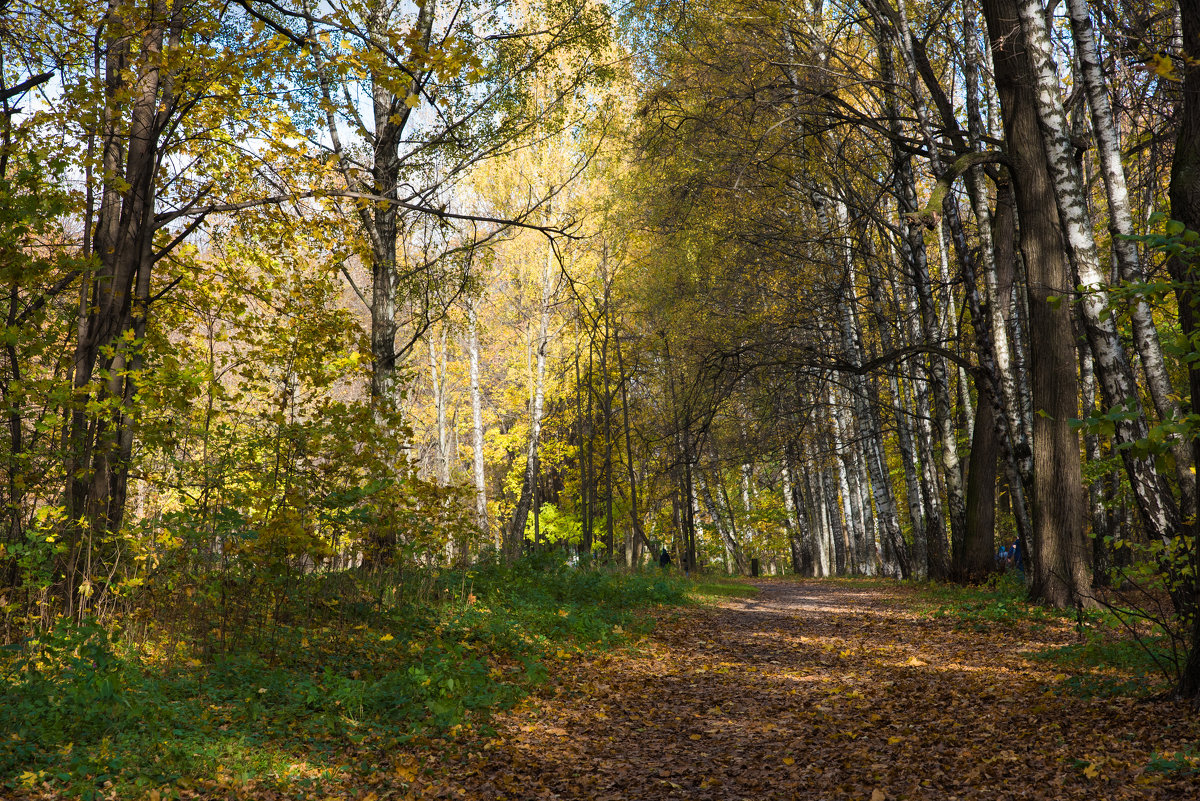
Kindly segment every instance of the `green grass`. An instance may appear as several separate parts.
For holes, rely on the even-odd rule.
[[[916,585],[919,599],[917,610],[935,619],[948,619],[956,628],[981,632],[996,630],[1011,630],[1020,624],[1033,623],[1035,628],[1051,622],[1063,622],[1073,614],[1031,603],[1027,599],[1025,589],[1017,574],[1010,572],[997,575],[990,584],[968,586],[953,584],[941,584],[929,583]]]
[[[760,592],[758,588],[743,581],[715,576],[702,576],[692,582],[689,592],[699,598],[726,598],[730,597],[747,598],[756,596]]]
[[[1162,669],[1169,664],[1168,639],[1152,634],[1137,642],[1111,611],[1089,610],[1081,614],[1071,610],[1061,610],[1029,602],[1023,585],[1014,573],[1000,575],[988,586],[966,586],[946,584],[916,584],[919,601],[917,609],[935,619],[945,619],[961,630],[1008,633],[1021,631],[1040,632],[1052,627],[1073,632],[1080,640],[1071,644],[1047,647],[1031,654],[1032,658],[1055,666],[1069,676],[1055,688],[1082,697],[1117,697],[1144,696],[1161,691],[1168,685]]]
[[[0,656],[0,792],[40,787],[85,800],[115,792],[137,797],[152,789],[246,785],[287,789],[289,795],[385,769],[388,751],[458,734],[463,728],[487,729],[490,714],[510,706],[551,675],[556,660],[621,644],[650,625],[639,611],[653,605],[686,603],[687,582],[651,572],[630,574],[570,567],[544,559],[462,573],[443,572],[434,579],[436,604],[399,603],[389,608],[356,609],[354,614],[306,626],[279,624],[268,648],[249,648],[211,656],[164,638],[136,644],[97,625],[61,626]]]
[[[1157,637],[1141,644],[1110,630],[1088,629],[1084,642],[1046,649],[1034,654],[1034,658],[1057,666],[1070,676],[1058,686],[1064,691],[1080,697],[1129,697],[1144,696],[1164,690],[1168,684],[1152,652],[1162,659],[1167,655],[1160,650],[1165,643]]]

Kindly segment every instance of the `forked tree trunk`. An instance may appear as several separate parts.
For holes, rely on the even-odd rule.
[[[1078,437],[1069,422],[1078,411],[1078,391],[1070,307],[1066,300],[1072,296],[1073,280],[1055,208],[1054,191],[1048,170],[1037,115],[1030,61],[1026,52],[1015,0],[981,0],[994,60],[995,78],[1002,109],[1021,234],[1020,246],[1027,274],[1030,342],[1030,372],[1033,409],[1033,515],[1034,537],[1031,552],[1034,567],[1032,592],[1057,606],[1070,607],[1080,600],[1087,586],[1082,525],[1082,481]]]
[[[91,583],[93,552],[110,541],[123,524],[133,433],[133,403],[143,356],[134,343],[144,341],[150,301],[151,273],[154,263],[154,235],[160,224],[155,217],[155,182],[165,130],[176,120],[174,77],[163,63],[179,45],[184,16],[182,10],[171,11],[163,0],[153,0],[136,20],[125,19],[123,5],[111,1],[100,32],[106,50],[104,70],[105,90],[102,157],[104,185],[96,220],[92,248],[99,265],[84,293],[89,297],[80,316],[73,366],[73,404],[67,437],[66,502],[69,523],[66,555],[61,564],[63,609],[68,616],[84,613],[97,589]]]

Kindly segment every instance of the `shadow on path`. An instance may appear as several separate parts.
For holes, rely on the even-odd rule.
[[[1121,698],[1083,699],[1059,691],[1065,677],[1027,656],[1031,649],[1069,642],[1070,630],[969,632],[955,629],[949,619],[931,619],[914,612],[915,597],[905,588],[826,581],[761,582],[756,598],[727,600],[717,608],[687,610],[630,652],[563,664],[558,682],[539,698],[497,721],[498,734],[484,750],[438,768],[438,778],[418,796],[492,799],[1020,799],[1200,799],[1200,774],[1146,772],[1152,754],[1195,748],[1200,727],[1181,705]]]

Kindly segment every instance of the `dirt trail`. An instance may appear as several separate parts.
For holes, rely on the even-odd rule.
[[[562,664],[556,681],[540,697],[502,717],[486,749],[439,766],[437,780],[414,788],[420,796],[495,799],[946,799],[1200,799],[1200,773],[1146,771],[1153,754],[1197,749],[1200,723],[1180,705],[1123,698],[1084,699],[1064,691],[1068,677],[1028,654],[1048,644],[1071,642],[1073,629],[992,627],[983,633],[955,628],[951,619],[921,616],[912,590],[811,581],[760,583],[760,595],[682,614],[660,623],[654,634],[630,652]]]

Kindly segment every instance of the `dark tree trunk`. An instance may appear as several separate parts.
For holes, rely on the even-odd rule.
[[[1178,0],[1182,30],[1184,77],[1181,102],[1177,116],[1179,120],[1170,188],[1171,215],[1191,231],[1200,231],[1200,0]],[[1200,519],[1193,519],[1189,533],[1191,568],[1185,608],[1180,611],[1192,618],[1189,654],[1181,676],[1180,691],[1185,697],[1200,698],[1200,615],[1197,608],[1200,604],[1200,537]],[[1178,256],[1170,260],[1169,267],[1176,283],[1181,327],[1195,347],[1197,336],[1197,283],[1200,279],[1200,260],[1193,251],[1191,260]],[[1200,363],[1192,361],[1189,367],[1190,412],[1195,415],[1200,407]],[[1196,432],[1191,444],[1193,464],[1200,464],[1200,432]]]
[[[183,23],[182,12],[170,12],[163,2],[156,0],[145,9],[136,46],[114,3],[105,24],[106,47],[103,161],[105,180],[94,233],[93,250],[99,265],[91,284],[78,332],[72,373],[74,407],[69,425],[66,499],[70,523],[69,546],[61,569],[64,609],[69,615],[83,612],[93,591],[81,592],[79,587],[90,580],[92,555],[112,539],[123,523],[133,436],[131,427],[137,374],[142,366],[141,349],[133,344],[144,339],[149,308],[154,236],[159,224],[155,216],[155,175],[161,165],[164,131],[177,113],[173,76],[163,65],[164,52],[177,46]]]
[[[977,382],[979,397],[968,467],[966,494],[966,524],[965,539],[960,565],[960,576],[969,581],[978,581],[994,569],[995,546],[995,496],[997,472],[998,441],[995,427],[993,401],[984,395],[989,392],[984,382]]]
[[[1020,245],[1027,272],[1027,289],[1030,319],[1030,368],[1034,411],[1034,465],[1033,510],[1034,542],[1030,551],[1034,564],[1033,595],[1058,606],[1071,607],[1088,588],[1079,582],[1084,551],[1082,479],[1078,438],[1069,421],[1078,413],[1078,389],[1070,302],[1074,289],[1038,120],[1032,68],[1024,48],[1017,6],[1013,0],[982,0],[993,54],[996,84],[1001,103],[1021,233]]]

